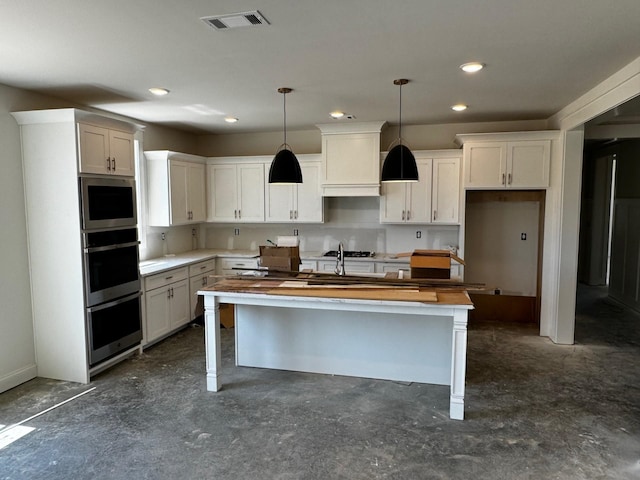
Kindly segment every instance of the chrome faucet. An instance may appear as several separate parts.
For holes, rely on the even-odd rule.
[[[336,259],[336,266],[335,273],[338,275],[343,276],[345,275],[344,256],[344,248],[342,242],[340,242],[338,247]]]

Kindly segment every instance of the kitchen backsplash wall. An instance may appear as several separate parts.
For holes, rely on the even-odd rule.
[[[260,245],[267,245],[269,240],[276,242],[278,236],[294,235],[296,229],[300,240],[301,252],[322,252],[336,249],[340,241],[347,250],[363,250],[381,253],[395,253],[411,251],[415,249],[446,249],[458,246],[459,226],[413,225],[388,225],[379,223],[379,197],[342,197],[325,199],[325,224],[203,224],[196,227],[188,226],[167,228],[147,227],[146,240],[141,247],[141,258],[145,259],[187,251],[196,248],[203,248],[257,251]],[[421,238],[415,238],[419,230]],[[240,234],[235,234],[236,228]],[[161,240],[164,232],[165,239]]]

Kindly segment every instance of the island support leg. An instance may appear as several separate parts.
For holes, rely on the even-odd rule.
[[[464,401],[466,370],[467,334],[467,324],[468,312],[466,311],[455,311],[453,321],[452,352],[451,375],[450,406],[450,418],[460,420],[464,419]]]
[[[204,297],[205,315],[205,341],[206,359],[207,381],[207,390],[217,392],[222,388],[220,377],[221,361],[220,319],[220,306],[218,297],[214,296],[206,295]]]

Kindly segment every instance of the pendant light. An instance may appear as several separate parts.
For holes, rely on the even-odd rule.
[[[399,126],[398,139],[394,141],[384,161],[382,170],[381,179],[382,182],[418,182],[418,172],[415,157],[407,146],[402,143],[401,129],[402,125],[402,86],[408,83],[408,79],[398,79],[392,82],[400,87],[400,95]]]
[[[278,92],[283,94],[284,104],[284,142],[280,147],[273,160],[269,172],[269,183],[288,184],[303,183],[302,174],[298,160],[288,144],[286,140],[286,94],[292,92],[291,88],[282,87],[278,89]]]

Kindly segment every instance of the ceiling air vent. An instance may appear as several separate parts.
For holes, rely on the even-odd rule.
[[[258,10],[248,12],[204,17],[200,18],[208,25],[217,30],[223,30],[240,27],[269,25],[269,23],[266,19]]]

